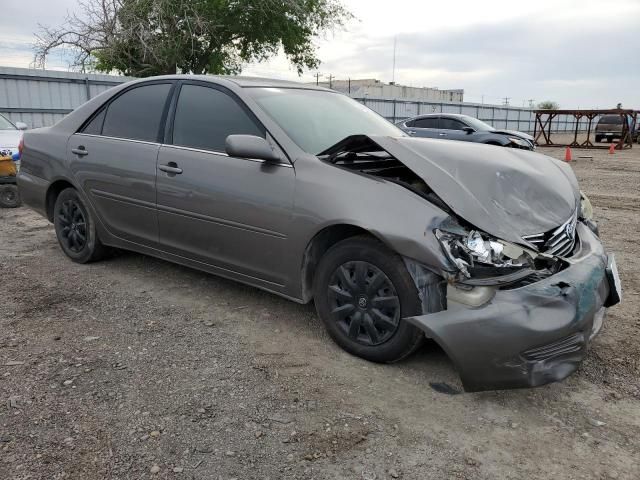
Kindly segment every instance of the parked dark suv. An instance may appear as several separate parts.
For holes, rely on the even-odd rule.
[[[610,115],[603,115],[598,121],[595,130],[595,141],[598,142],[605,140],[610,143],[617,139],[618,141],[622,136],[623,126],[626,119],[623,115],[612,114]],[[635,130],[632,134],[634,141],[638,140],[639,134],[640,133],[637,124]]]
[[[508,130],[499,130],[482,121],[470,116],[459,114],[440,114],[427,114],[411,118],[398,123],[399,127],[412,136],[473,142],[531,150],[535,150],[534,138],[526,133]]]

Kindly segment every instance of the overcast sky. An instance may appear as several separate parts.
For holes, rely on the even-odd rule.
[[[501,104],[504,97],[510,97],[510,104],[521,106],[529,101],[555,100],[563,107],[614,107],[619,101],[627,108],[640,108],[640,0],[483,0],[458,0],[454,2],[414,0],[374,1],[368,0],[342,0],[356,17],[347,27],[347,31],[330,34],[317,41],[322,62],[319,72],[339,78],[376,78],[387,82],[392,79],[393,50],[394,36],[397,42],[395,82],[407,85],[465,89],[465,100]],[[33,34],[40,23],[55,25],[63,21],[65,12],[77,6],[77,0],[1,0],[4,21],[0,34],[0,65],[28,67],[32,59]],[[299,79],[284,58],[277,57],[265,63],[247,66],[243,73],[282,78]],[[66,69],[65,56],[59,55],[49,59],[48,68]],[[307,72],[300,80],[311,81],[315,72]]]

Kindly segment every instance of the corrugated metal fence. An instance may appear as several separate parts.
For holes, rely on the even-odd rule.
[[[4,114],[12,121],[22,121],[32,128],[52,125],[75,108],[103,91],[130,79],[131,78],[115,76],[16,68],[0,67],[0,113]]]
[[[68,113],[89,99],[109,88],[132,79],[127,77],[4,67],[0,67],[0,112],[8,116],[11,120],[24,122],[31,128],[51,125]],[[481,119],[497,128],[533,132],[535,116],[531,110],[514,107],[497,106],[468,103],[453,103],[374,98],[355,98],[394,123],[403,119],[421,114],[438,112],[466,114]],[[569,116],[559,116],[554,120],[552,130],[557,131],[571,131],[575,127],[574,119]]]
[[[435,113],[452,113],[468,115],[479,119],[498,129],[506,129],[532,133],[534,131],[535,115],[533,110],[523,108],[470,103],[433,102],[423,101],[410,101],[394,99],[364,98],[354,98],[394,123],[422,114]],[[553,119],[552,130],[558,132],[575,131],[575,119],[569,115],[560,115]]]

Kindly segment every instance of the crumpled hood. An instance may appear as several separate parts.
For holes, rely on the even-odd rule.
[[[574,213],[580,201],[578,182],[572,170],[567,164],[544,155],[524,150],[462,142],[404,137],[368,136],[371,140],[399,160],[424,180],[431,189],[458,215],[481,230],[507,241],[522,243],[522,236],[546,232],[566,222]]]

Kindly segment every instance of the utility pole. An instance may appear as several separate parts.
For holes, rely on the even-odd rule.
[[[316,84],[318,87],[319,83],[319,79],[321,75],[321,74],[322,73],[318,72],[314,75],[316,79]]]
[[[392,84],[396,85],[395,84],[395,80],[396,60],[396,50],[397,40],[397,36],[394,36],[393,53],[393,57],[392,76]]]
[[[329,83],[329,88],[332,89],[332,82],[334,78],[335,80],[335,77],[331,74],[330,73],[328,77]]]
[[[351,94],[351,80],[349,76],[348,81],[348,93]]]
[[[484,99],[485,95],[483,93],[481,96],[481,104],[484,104]]]
[[[535,99],[530,99],[528,100],[529,106],[532,110],[534,107],[534,103]]]
[[[509,103],[510,97],[504,97],[503,101],[504,99],[503,105],[505,106],[509,106]]]

